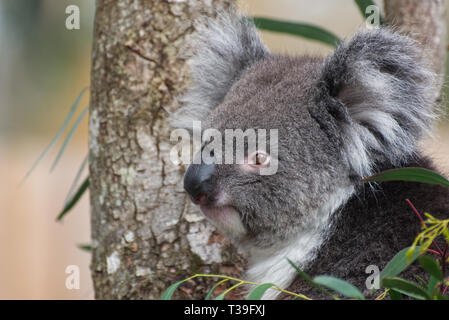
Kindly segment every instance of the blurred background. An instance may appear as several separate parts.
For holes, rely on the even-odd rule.
[[[50,152],[24,183],[20,183],[39,155],[49,143],[63,122],[71,106],[82,89],[89,85],[90,57],[94,12],[94,0],[0,0],[0,239],[0,299],[93,299],[93,291],[89,272],[90,254],[77,247],[90,242],[89,207],[87,193],[62,223],[54,221],[62,207],[76,174],[88,151],[88,137],[87,116],[80,124],[56,168],[50,173],[51,166],[60,145]],[[326,28],[342,38],[350,37],[364,22],[353,0],[278,0],[240,0],[239,4],[248,14],[310,23]],[[262,31],[262,36],[269,48],[277,53],[300,54],[305,53],[323,55],[330,53],[332,48],[322,44],[291,36]],[[449,122],[445,120],[438,122],[435,138],[423,140],[422,148],[435,159],[445,173],[449,173]],[[68,30],[65,26],[66,14],[64,9],[73,3],[80,8],[80,30]],[[80,290],[67,290],[65,283],[67,275],[65,271],[68,265],[77,265],[80,269]],[[76,117],[90,101],[87,92],[82,98]],[[449,94],[446,77],[445,95]],[[83,174],[87,177],[87,168]]]

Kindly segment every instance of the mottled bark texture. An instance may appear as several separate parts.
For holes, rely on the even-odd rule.
[[[388,24],[396,26],[421,43],[424,51],[428,56],[433,67],[434,72],[438,74],[441,84],[444,74],[447,49],[446,43],[447,27],[446,16],[447,0],[385,0],[385,17]],[[439,91],[434,94],[439,97]]]
[[[96,0],[96,8],[91,78],[90,135],[90,184],[92,239],[93,249],[91,268],[96,299],[158,299],[170,284],[199,272],[239,275],[245,263],[236,252],[214,229],[190,203],[182,187],[183,167],[172,164],[168,155],[172,145],[169,140],[171,128],[167,125],[167,113],[177,108],[175,97],[182,92],[189,78],[187,65],[179,55],[194,29],[193,21],[200,15],[211,15],[217,7],[229,5],[232,0],[133,0]],[[203,298],[216,279],[200,279],[188,283],[174,295],[179,298]]]

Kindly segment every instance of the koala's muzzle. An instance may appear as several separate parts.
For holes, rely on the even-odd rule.
[[[215,171],[215,164],[208,164],[202,163],[200,164],[191,164],[188,168],[185,174],[184,179],[184,188],[191,198],[195,204],[200,204],[203,200],[211,200],[213,192],[212,178]]]

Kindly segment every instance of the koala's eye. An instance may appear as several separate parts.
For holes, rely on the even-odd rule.
[[[255,156],[255,164],[260,165],[262,165],[267,159],[267,155],[263,153],[257,153]]]
[[[268,165],[270,161],[270,157],[266,152],[262,151],[257,151],[248,157],[248,162],[250,166],[255,167],[266,166]]]

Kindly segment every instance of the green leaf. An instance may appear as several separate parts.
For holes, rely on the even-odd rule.
[[[428,273],[439,281],[443,281],[443,274],[440,266],[439,263],[432,258],[428,256],[422,256],[418,259],[421,265]]]
[[[296,271],[300,277],[304,279],[309,285],[317,289],[321,292],[328,295],[333,297],[334,299],[335,297],[322,287],[313,281],[312,278],[303,271],[294,263],[288,258],[287,259],[287,260],[290,264]]]
[[[243,284],[245,283],[242,281],[234,285],[215,298],[215,300],[224,300],[225,296],[231,291]]]
[[[228,292],[224,291],[226,292],[224,292],[216,297],[214,300],[224,300],[225,297]]]
[[[349,283],[343,280],[330,276],[316,276],[313,281],[318,284],[322,285],[335,291],[341,294],[346,297],[350,298],[354,298],[364,300],[364,296],[356,287]]]
[[[292,35],[299,36],[309,39],[321,42],[328,45],[336,47],[341,41],[341,39],[329,31],[316,26],[310,24],[278,20],[261,17],[252,17],[253,20],[257,28],[270,31],[284,33]]]
[[[82,173],[88,162],[88,155],[86,155],[75,177],[74,181],[73,181],[68,193],[64,202],[64,205],[67,205],[68,201],[72,198],[76,185],[77,186]]]
[[[82,250],[87,251],[92,251],[92,246],[89,244],[78,244],[77,247]]]
[[[379,7],[371,0],[355,0],[355,1],[361,12],[362,16],[366,18],[366,8],[369,6],[373,5]],[[382,15],[379,16],[379,21],[382,26],[384,23],[384,21]]]
[[[429,296],[434,297],[435,290],[439,282],[439,280],[433,276],[431,276],[429,280],[429,282],[427,286],[427,292]]]
[[[87,177],[77,191],[72,198],[64,207],[61,213],[57,216],[57,221],[59,221],[64,217],[67,212],[69,212],[78,201],[87,189],[89,185],[89,177]]]
[[[205,300],[211,300],[211,298],[213,294],[213,293],[215,290],[217,286],[218,285],[214,285],[212,289],[210,289],[210,290],[207,295],[206,294]]]
[[[382,271],[380,274],[380,279],[381,283],[384,278],[391,278],[396,276],[406,269],[413,261],[417,259],[420,254],[419,247],[414,252],[410,260],[407,258],[406,254],[410,247],[408,247],[403,249],[394,256]]]
[[[402,300],[402,294],[394,290],[390,289],[389,292],[389,293],[391,300]]]
[[[58,162],[66,148],[72,137],[76,129],[79,125],[82,119],[83,119],[89,108],[89,106],[87,106],[82,112],[77,119],[68,133],[51,167],[50,171],[52,171],[56,166]]]
[[[294,263],[288,258],[287,259],[290,264],[304,280],[306,280],[307,283],[311,285],[314,285],[312,278],[309,276],[303,271]]]
[[[171,300],[171,298],[175,290],[184,282],[188,280],[189,279],[184,279],[169,286],[163,294],[161,298],[161,300]]]
[[[211,298],[213,294],[213,293],[218,286],[225,282],[229,281],[229,279],[225,279],[223,280],[222,280],[215,284],[213,287],[208,293],[205,298],[205,300],[211,300]]]
[[[76,110],[82,97],[86,91],[87,87],[82,89],[75,101],[70,109],[68,114],[65,119],[62,125],[54,137],[47,146],[44,150],[35,161],[20,183],[20,185],[25,181],[34,170],[47,153],[48,153],[65,130]]]
[[[337,297],[332,294],[320,285],[312,280],[312,278],[303,271],[294,263],[288,258],[286,258],[287,260],[290,264],[296,271],[300,277],[304,279],[309,285],[315,288],[324,294],[325,294],[333,298],[333,299],[337,299]]]
[[[278,286],[272,283],[263,283],[265,284],[261,284],[254,288],[246,298],[246,300],[261,300],[262,297],[266,291],[272,287],[276,287]]]
[[[445,296],[446,295],[436,294],[435,297],[437,300],[449,300],[449,297]]]
[[[362,179],[363,182],[373,182],[396,181],[400,181],[419,182],[423,183],[440,185],[442,186],[449,187],[449,181],[445,178],[437,173],[427,169],[415,167],[409,167],[407,168],[403,168],[387,170],[375,175]]]
[[[418,299],[431,299],[425,290],[414,283],[400,278],[384,278],[383,283],[384,287],[392,289],[398,292],[411,297]]]

